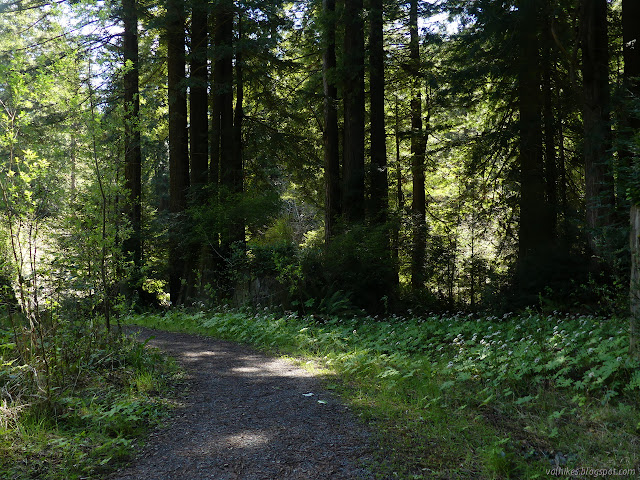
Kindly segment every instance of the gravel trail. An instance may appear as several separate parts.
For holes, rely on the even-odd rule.
[[[323,390],[320,381],[307,371],[284,359],[270,357],[242,345],[193,335],[167,332],[134,327],[142,339],[152,337],[148,344],[158,347],[178,360],[189,375],[189,389],[183,406],[178,409],[166,427],[153,433],[147,444],[130,466],[110,477],[114,480],[202,480],[206,479],[225,480],[315,480],[374,480],[374,476],[363,466],[372,456],[371,438],[362,425],[357,422],[349,410],[332,394]]]

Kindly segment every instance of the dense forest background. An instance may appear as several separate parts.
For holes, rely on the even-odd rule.
[[[0,17],[1,276],[4,303],[37,318],[40,311],[71,301],[110,320],[115,310],[148,305],[256,303],[327,313],[404,311],[509,310],[531,307],[546,310],[628,314],[636,242],[629,242],[630,224],[638,228],[638,91],[637,6],[631,1],[580,0],[546,1],[308,1],[79,1],[70,2],[4,1]]]

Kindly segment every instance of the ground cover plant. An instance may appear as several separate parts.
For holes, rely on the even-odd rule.
[[[55,331],[48,329],[42,345],[45,349],[32,352],[34,345],[29,337],[27,328],[10,329],[7,317],[0,320],[0,479],[23,480],[35,478],[57,480],[101,478],[129,458],[151,427],[160,423],[174,404],[170,388],[181,377],[177,366],[164,356],[117,332],[105,333],[103,321],[86,320],[60,323]]]
[[[175,310],[163,315],[149,314],[128,317],[125,321],[158,328],[195,332],[248,343],[267,349],[301,357],[325,370],[329,387],[340,390],[380,435],[381,449],[379,470],[383,476],[399,478],[545,478],[553,468],[600,472],[609,469],[640,471],[640,414],[638,403],[640,388],[640,365],[628,356],[628,334],[623,319],[588,316],[541,315],[533,312],[482,317],[471,315],[434,315],[423,318],[329,317],[300,316],[295,313],[277,314],[266,311],[241,311],[191,312]]]

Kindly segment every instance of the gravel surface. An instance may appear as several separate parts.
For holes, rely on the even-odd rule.
[[[321,382],[307,371],[286,360],[267,356],[241,345],[192,335],[159,331],[136,327],[141,338],[154,337],[148,342],[173,356],[188,370],[190,388],[184,403],[165,428],[155,432],[132,464],[110,478],[114,480],[170,480],[238,479],[251,480],[320,479],[324,480],[357,479],[373,480],[374,475],[362,465],[372,458],[371,438],[346,407],[332,394],[322,390]]]

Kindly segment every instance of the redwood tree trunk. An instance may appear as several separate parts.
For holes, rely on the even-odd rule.
[[[128,259],[132,261],[134,270],[131,275],[129,289],[138,289],[140,280],[142,263],[142,232],[141,197],[142,193],[141,172],[141,158],[142,160],[139,120],[140,103],[139,98],[139,66],[138,43],[138,18],[136,0],[122,0],[124,29],[123,38],[123,45],[125,66],[124,85],[125,119],[124,125],[125,163],[125,184],[129,196],[126,209],[128,218],[132,228],[131,236],[124,241],[123,247]]]
[[[220,122],[222,93],[221,88],[222,72],[224,68],[220,51],[221,47],[222,38],[220,26],[220,16],[217,10],[209,18],[211,27],[212,47],[213,54],[211,58],[212,69],[211,80],[210,105],[211,110],[210,119],[210,139],[209,144],[210,152],[209,175],[208,177],[209,183],[215,186],[214,191],[217,191],[217,186],[220,180],[220,134],[221,126]]]
[[[519,44],[518,95],[520,117],[519,159],[521,174],[520,222],[519,227],[519,260],[521,264],[521,277],[525,279],[530,276],[527,272],[529,266],[535,267],[536,260],[547,241],[548,232],[540,226],[545,225],[545,189],[542,146],[541,117],[540,71],[539,62],[539,44],[537,34],[538,18],[535,0],[522,0],[520,3],[518,28],[520,33]]]
[[[167,60],[168,74],[169,137],[170,210],[174,218],[172,223],[170,235],[169,270],[170,282],[169,280],[170,298],[173,305],[181,302],[181,288],[184,271],[184,258],[181,251],[180,242],[181,232],[179,226],[179,220],[186,207],[186,195],[189,183],[188,133],[187,128],[187,103],[185,87],[185,63],[184,6],[183,0],[168,0],[167,7],[167,21],[166,25],[168,48],[168,56]]]
[[[216,63],[214,73],[214,93],[220,114],[219,127],[220,139],[219,156],[220,170],[221,202],[233,203],[232,197],[237,191],[237,184],[243,185],[238,177],[238,170],[235,166],[234,146],[235,142],[233,98],[233,29],[234,7],[232,2],[226,0],[217,6],[215,42],[216,50]],[[223,227],[223,231],[221,235],[221,245],[224,255],[230,255],[232,245],[235,240],[236,219],[229,219],[229,223]]]
[[[394,120],[395,156],[396,165],[395,192],[396,206],[395,217],[392,233],[391,243],[392,255],[392,263],[394,270],[394,277],[393,281],[395,285],[399,285],[400,261],[400,233],[401,221],[404,209],[404,198],[402,186],[402,167],[400,149],[401,151],[400,128],[399,101],[397,93],[395,97]]]
[[[189,57],[190,69],[189,86],[190,84],[189,107],[190,120],[189,125],[190,159],[190,187],[189,205],[194,206],[199,206],[206,200],[204,187],[207,183],[209,166],[208,161],[208,138],[209,134],[208,123],[208,75],[207,68],[208,46],[208,6],[206,1],[200,0],[190,0],[191,18],[191,49]],[[208,280],[205,276],[206,264],[209,259],[207,242],[200,241],[189,224],[185,230],[185,235],[189,242],[185,247],[185,268],[186,288],[183,293],[186,298],[192,296],[194,289],[199,287],[196,279],[200,279],[200,287]]]
[[[558,200],[557,188],[556,127],[555,116],[553,108],[554,92],[553,78],[554,68],[552,53],[553,40],[552,35],[551,13],[553,6],[550,0],[546,0],[544,4],[542,31],[542,73],[543,107],[544,135],[545,184],[547,205],[546,219],[547,218],[545,230],[549,233],[550,240],[554,241],[557,236]]]
[[[604,244],[605,240],[604,229],[612,224],[615,203],[610,153],[612,143],[610,121],[610,102],[608,58],[607,11],[607,0],[581,0],[582,64],[584,102],[583,107],[585,174],[585,188],[586,220],[588,231],[589,246],[593,255],[601,258],[592,262],[597,269],[605,265],[602,256],[605,252]]]
[[[324,132],[323,136],[324,150],[325,202],[325,242],[328,244],[335,233],[336,223],[341,213],[340,200],[340,177],[338,121],[337,102],[335,37],[336,35],[335,0],[323,0],[325,48],[323,54],[323,82],[324,104]]]
[[[343,198],[343,211],[345,219],[348,223],[360,222],[364,220],[365,211],[364,152],[365,101],[364,86],[364,47],[363,0],[345,0],[344,17],[344,66],[343,70],[344,80],[343,88],[344,108]]]
[[[232,163],[231,167],[232,173],[232,190],[234,195],[239,195],[243,194],[244,184],[243,152],[242,129],[242,125],[244,116],[243,109],[244,92],[243,71],[243,60],[241,48],[242,40],[242,13],[239,11],[238,20],[238,35],[239,41],[236,47],[235,69],[236,73],[236,102],[234,114],[233,131],[233,142]],[[236,218],[230,228],[232,228],[231,237],[231,241],[244,250],[245,244],[245,222],[244,218]]]
[[[208,171],[208,90],[207,56],[208,44],[208,9],[207,2],[200,0],[191,0],[191,9],[192,13],[191,28],[190,84],[190,144],[191,166],[191,187],[200,187],[207,183]]]
[[[411,108],[411,167],[413,180],[412,213],[413,239],[411,265],[411,284],[414,291],[423,288],[425,279],[424,268],[426,252],[426,207],[424,166],[426,145],[422,122],[422,98],[421,91],[422,87],[419,49],[417,0],[411,0],[409,18],[410,40],[409,50],[410,60],[410,73],[413,77]]]
[[[388,202],[388,189],[386,143],[384,97],[385,90],[384,85],[384,54],[383,31],[383,0],[370,0],[370,39],[369,43],[370,61],[369,65],[370,99],[370,148],[371,170],[370,180],[371,184],[371,217],[374,223],[384,224],[387,218]]]

